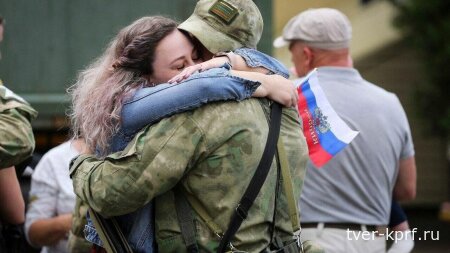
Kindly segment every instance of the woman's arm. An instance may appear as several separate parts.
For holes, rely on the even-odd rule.
[[[281,62],[274,58],[268,55],[254,49],[246,48],[238,48],[233,53],[240,56],[245,62],[245,66],[241,65],[237,66],[237,70],[249,71],[256,68],[256,69],[261,68],[267,70],[260,73],[266,73],[271,74],[275,74],[280,75],[286,78],[290,77],[289,76],[289,71]],[[241,62],[237,64],[243,64]]]
[[[163,84],[155,87],[145,88],[138,90],[132,99],[124,104],[122,112],[122,132],[129,136],[133,135],[138,131],[148,124],[152,124],[166,117],[182,112],[197,108],[204,104],[216,101],[235,100],[239,101],[251,97],[268,97],[278,102],[287,106],[295,105],[297,96],[291,81],[276,75],[268,76],[258,73],[238,71],[230,71],[225,68],[216,68],[193,75],[179,85],[171,84]]]
[[[229,70],[225,68],[216,68],[196,74],[179,84],[162,84],[155,87],[142,88],[136,92],[133,98],[124,104],[121,115],[122,122],[121,127],[123,132],[127,135],[133,135],[145,126],[156,122],[166,117],[197,108],[204,104],[216,101],[236,100],[239,101],[250,97],[261,84],[256,81],[247,80],[231,75]]]
[[[25,206],[18,181],[16,176],[15,167],[8,167],[10,168],[0,169],[0,220],[9,224],[18,225],[16,224],[21,224],[24,222],[25,212]]]
[[[174,114],[194,109],[206,103],[217,101],[235,100],[239,101],[251,97],[268,97],[286,106],[292,106],[293,100],[297,100],[297,94],[293,90],[291,85],[283,86],[282,84],[289,81],[279,79],[270,81],[260,76],[256,77],[247,75],[242,72],[233,72],[237,76],[232,76],[226,68],[212,68],[220,66],[229,61],[227,57],[212,58],[212,65],[206,67],[211,69],[194,75],[178,85],[164,84],[139,90],[131,100],[124,104],[122,112],[121,132],[128,136],[131,136],[148,124],[152,124],[164,118]],[[287,71],[285,67],[275,59],[254,49],[243,48],[235,51],[236,53],[232,58],[233,63],[238,68],[260,70],[264,73],[273,73],[288,77]],[[249,78],[260,82],[255,82],[244,79]]]
[[[252,97],[267,97],[284,105],[288,107],[296,106],[298,99],[298,95],[297,91],[293,82],[281,76],[277,75],[267,75],[255,72],[251,72],[232,70],[231,74],[242,78],[257,81],[261,83],[261,84],[255,91],[252,95]]]
[[[220,54],[220,57],[215,57],[202,63],[185,68],[181,73],[169,80],[169,83],[179,82],[187,78],[195,72],[198,71],[204,71],[213,68],[219,67],[226,63],[230,64],[233,70],[247,71],[252,72],[257,72],[265,74],[276,74],[288,78],[289,74],[287,68],[279,61],[272,57],[254,49],[246,48],[240,48],[232,52],[225,53]]]

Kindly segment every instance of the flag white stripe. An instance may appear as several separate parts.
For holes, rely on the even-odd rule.
[[[341,141],[348,144],[354,139],[359,132],[351,129],[348,126],[338,115],[331,105],[329,103],[327,99],[325,94],[320,86],[320,82],[319,82],[317,73],[317,69],[315,69],[310,73],[308,74],[307,78],[309,78],[309,82],[312,92],[314,93],[317,105],[322,111],[325,116],[327,116],[327,119],[330,125],[330,129],[337,138]]]

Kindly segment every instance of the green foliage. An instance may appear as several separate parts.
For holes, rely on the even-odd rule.
[[[403,31],[408,41],[418,53],[426,74],[428,82],[418,88],[415,95],[420,116],[428,123],[433,134],[444,137],[450,137],[450,94],[449,90],[450,80],[450,1],[446,0],[391,0],[399,10],[398,15],[395,20],[395,25]]]

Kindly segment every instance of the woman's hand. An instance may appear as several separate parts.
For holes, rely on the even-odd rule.
[[[216,57],[202,63],[191,66],[185,68],[178,74],[169,80],[168,83],[178,83],[186,79],[190,76],[197,71],[201,72],[212,68],[217,68],[222,66],[226,63],[230,63],[229,59],[226,57]]]
[[[246,79],[260,82],[261,84],[254,92],[251,97],[266,97],[279,103],[287,107],[292,107],[297,105],[298,99],[298,95],[297,90],[293,82],[279,75],[267,75],[260,73],[234,70],[230,70],[231,75],[237,76]]]
[[[287,107],[292,107],[297,105],[298,101],[298,94],[293,82],[279,75],[264,75],[264,78],[260,80],[261,84],[252,95],[254,97],[267,97]]]

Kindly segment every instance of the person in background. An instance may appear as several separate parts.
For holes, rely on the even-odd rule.
[[[0,230],[2,233],[0,236],[0,252],[20,252],[22,233],[22,225],[24,221],[25,205],[20,188],[16,173],[15,166],[29,158],[34,151],[35,143],[30,121],[37,116],[37,112],[23,99],[4,86],[0,79]],[[0,16],[0,43],[3,39],[4,23],[4,19]]]
[[[3,85],[1,78],[0,81],[0,115],[1,119],[0,124],[0,168],[7,168],[18,164],[30,157],[34,150],[35,144],[34,138],[30,121],[37,116],[37,112],[22,98]],[[4,19],[0,16],[0,43],[3,39],[4,25]]]
[[[274,42],[275,47],[289,46],[295,69],[300,77],[317,68],[319,82],[331,105],[345,122],[353,129],[357,129],[360,133],[346,149],[341,152],[322,168],[315,168],[309,161],[308,166],[308,180],[305,181],[300,203],[302,228],[302,238],[314,240],[329,252],[386,252],[386,239],[382,236],[377,236],[372,240],[355,239],[358,232],[369,231],[379,235],[385,235],[391,212],[391,200],[410,200],[415,198],[416,186],[416,170],[413,143],[407,117],[396,95],[385,90],[363,79],[353,65],[349,47],[352,33],[351,25],[346,16],[337,10],[328,8],[308,9],[291,19],[284,28],[282,37],[277,38]],[[400,242],[406,245],[401,252],[409,252],[412,248],[412,239]]]
[[[78,140],[68,141],[53,148],[44,155],[37,165],[32,175],[31,186],[28,209],[26,216],[25,228],[26,236],[30,244],[34,246],[42,247],[41,252],[45,253],[58,252],[58,253],[69,252],[67,241],[72,223],[72,214],[75,204],[75,197],[71,180],[68,171],[70,160],[81,153],[86,153],[83,139],[76,139]],[[90,244],[86,243],[86,247],[84,252],[89,252]]]

